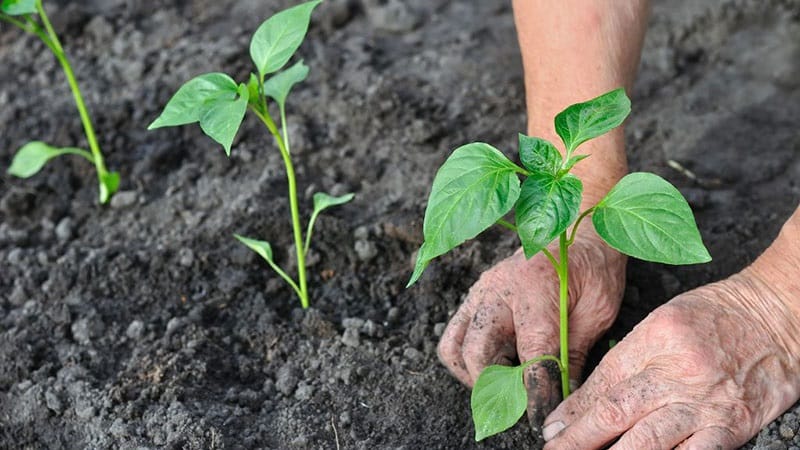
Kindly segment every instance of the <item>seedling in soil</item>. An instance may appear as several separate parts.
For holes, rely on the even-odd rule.
[[[424,239],[409,286],[416,282],[432,259],[445,253],[497,223],[518,233],[527,259],[542,251],[552,264],[559,278],[560,338],[560,356],[542,355],[514,367],[495,365],[485,368],[476,381],[472,392],[471,403],[477,441],[506,430],[517,422],[526,409],[527,395],[523,380],[524,368],[546,359],[555,362],[560,370],[563,397],[570,395],[568,339],[568,249],[574,243],[577,227],[590,214],[596,231],[611,247],[625,254],[649,261],[671,264],[691,264],[708,262],[711,258],[702,241],[688,203],[673,185],[653,173],[632,173],[622,178],[598,204],[580,213],[583,182],[569,171],[588,155],[574,155],[577,146],[620,126],[630,112],[630,101],[621,87],[584,103],[571,105],[555,117],[555,128],[567,151],[563,157],[552,143],[536,137],[519,136],[519,155],[523,167],[518,166],[493,147],[484,143],[471,143],[456,149],[440,168],[434,180],[424,219]],[[558,255],[551,253],[546,246],[558,239]],[[504,215],[515,209],[515,224],[504,220]],[[518,175],[526,177],[521,183]]]
[[[277,274],[287,282],[299,297],[303,308],[308,308],[309,302],[305,262],[315,221],[322,210],[352,201],[353,193],[337,197],[317,192],[313,197],[313,210],[304,234],[300,221],[295,174],[291,156],[285,109],[286,99],[293,86],[307,77],[309,68],[301,61],[278,73],[288,62],[302,43],[308,29],[312,11],[322,0],[315,0],[298,5],[275,14],[260,25],[251,39],[250,54],[258,73],[251,73],[247,83],[236,83],[229,75],[222,73],[208,73],[197,77],[184,84],[169,101],[161,114],[147,129],[189,124],[198,122],[203,132],[221,145],[229,157],[234,138],[248,110],[260,119],[274,139],[285,165],[298,273],[296,281],[274,262],[271,246],[268,242],[235,235],[238,240],[261,256]],[[280,122],[280,131],[269,110],[268,97],[277,105]]]
[[[86,136],[90,151],[74,147],[58,148],[39,141],[30,142],[21,147],[13,159],[8,171],[12,175],[23,178],[29,177],[39,172],[48,161],[60,155],[77,155],[83,157],[95,165],[99,184],[99,202],[104,205],[118,189],[120,178],[118,172],[108,172],[94,130],[93,126],[79,87],[68,59],[60,41],[53,28],[40,0],[3,0],[0,4],[0,20],[10,23],[38,37],[52,52],[62,67],[73,95]]]

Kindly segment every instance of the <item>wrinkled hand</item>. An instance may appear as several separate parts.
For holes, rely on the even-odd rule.
[[[546,257],[540,253],[527,261],[520,250],[483,274],[471,289],[465,301],[450,321],[439,344],[439,356],[444,365],[460,380],[471,387],[484,367],[494,364],[509,364],[517,355],[521,362],[546,354],[559,356],[559,281],[554,269]],[[624,287],[625,257],[610,248],[588,227],[586,232],[578,237],[570,250],[569,272],[570,323],[569,336],[571,378],[578,378],[588,351],[600,336],[610,327],[618,312]],[[529,400],[528,416],[533,426],[540,430],[543,419],[561,400],[560,375],[555,363],[546,361],[530,367],[525,374]]]
[[[763,279],[746,270],[729,279],[682,294],[656,310],[608,353],[583,386],[561,404],[546,420],[545,437],[551,439],[544,449],[597,449],[618,438],[612,449],[719,449],[738,448],[800,397],[800,341],[798,320]]]

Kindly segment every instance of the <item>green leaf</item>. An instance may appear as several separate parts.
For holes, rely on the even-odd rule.
[[[550,173],[538,172],[528,177],[522,184],[521,193],[515,209],[517,230],[521,240],[525,256],[530,258],[540,251],[567,229],[578,216],[582,192],[582,182],[572,174],[567,174],[561,177],[556,177]]]
[[[261,24],[254,34],[250,44],[250,55],[262,79],[266,75],[281,69],[288,61],[303,41],[309,26],[311,13],[322,0],[313,0],[282,11],[274,15]]]
[[[164,127],[183,125],[198,122],[209,110],[218,105],[220,101],[231,101],[236,98],[237,90],[237,83],[225,73],[207,73],[194,78],[183,85],[169,101],[160,116],[148,126],[148,130]]]
[[[473,420],[475,427],[475,440],[479,441],[485,438],[509,429],[518,422],[526,410],[528,397],[523,380],[524,366],[516,366],[512,367],[496,365],[490,365],[483,370],[476,381],[471,396],[471,404]]]
[[[117,192],[120,182],[120,176],[118,172],[108,172],[100,176],[99,197],[100,204],[106,204],[112,195]]]
[[[237,234],[233,234],[235,238],[259,255],[265,260],[270,263],[274,263],[272,250],[270,244],[266,241],[259,240],[248,238]]]
[[[567,108],[556,116],[555,121],[556,132],[561,138],[570,153],[582,143],[588,140],[606,133],[621,124],[630,112],[630,101],[622,87],[585,102],[572,105]]]
[[[27,178],[39,172],[49,160],[61,155],[70,154],[75,154],[84,157],[94,164],[94,160],[91,154],[85,150],[73,148],[58,148],[39,141],[32,141],[21,147],[14,157],[11,165],[8,169],[9,174],[22,178]]]
[[[213,105],[200,119],[200,125],[204,133],[222,145],[227,155],[230,156],[231,146],[236,134],[240,127],[247,109],[249,94],[246,84],[241,84],[238,91],[239,98],[234,100],[228,99],[219,99]]]
[[[38,12],[36,8],[36,0],[3,0],[0,4],[0,12],[13,16],[29,14],[37,14]]]
[[[309,67],[303,64],[303,61],[299,61],[290,68],[275,75],[264,82],[264,94],[274,99],[282,110],[285,105],[285,101],[293,85],[304,80],[307,76],[309,72]]]
[[[304,248],[304,252],[308,252],[309,247],[314,224],[320,212],[327,208],[344,204],[349,202],[354,198],[354,194],[350,193],[340,196],[332,196],[322,192],[314,193],[313,200],[313,210],[308,225],[306,233],[306,239]]]
[[[434,180],[425,215],[423,228],[424,242],[418,253],[417,265],[408,286],[414,283],[419,277],[428,261],[452,249],[469,239],[473,238],[496,222],[512,208],[520,193],[520,182],[516,173],[525,171],[509,160],[498,150],[486,143],[471,143],[456,149],[440,168]]]
[[[577,163],[586,158],[590,156],[591,155],[585,154],[583,155],[576,155],[569,158],[569,159],[564,166],[564,169],[561,169],[566,172],[565,173],[570,171]]]
[[[597,205],[593,214],[592,220],[598,234],[612,247],[625,254],[649,261],[671,264],[692,264],[708,262],[712,259],[703,244],[690,207],[679,191],[667,181],[652,173],[632,173],[623,178]]]
[[[562,162],[562,156],[553,144],[546,140],[535,137],[530,137],[520,133],[519,136],[519,149],[520,159],[523,165],[529,170],[533,172],[546,172],[556,175],[561,168]]]

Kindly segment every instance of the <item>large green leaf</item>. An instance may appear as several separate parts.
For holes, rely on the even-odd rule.
[[[690,207],[678,190],[668,182],[655,174],[647,173],[632,173],[623,178],[597,205],[592,218],[596,231],[610,246],[625,254],[649,261],[671,264],[696,264],[710,261],[711,257],[703,244]]]
[[[471,405],[473,420],[475,428],[475,440],[479,441],[487,437],[504,431],[515,425],[526,410],[528,397],[523,381],[524,366],[516,366],[512,367],[496,365],[490,365],[483,370],[476,381],[471,394]]]
[[[585,102],[572,105],[557,115],[555,119],[556,132],[561,138],[570,153],[582,143],[588,140],[601,135],[621,125],[630,112],[630,101],[622,87]]]
[[[281,69],[288,61],[303,41],[309,26],[311,13],[322,0],[314,0],[296,6],[277,13],[262,23],[253,35],[250,45],[250,55],[261,77]]]
[[[562,156],[553,144],[546,140],[535,137],[530,137],[520,133],[519,136],[519,149],[520,159],[523,165],[529,170],[533,172],[544,172],[556,175],[561,168],[562,162]]]
[[[409,282],[409,286],[417,280],[429,261],[474,237],[498,221],[512,208],[520,194],[520,182],[516,173],[524,171],[505,157],[500,151],[485,143],[471,143],[456,149],[440,168],[434,180],[425,215],[423,227],[424,243],[418,253],[416,268]]]
[[[3,0],[0,4],[0,12],[13,16],[29,14],[37,14],[38,12],[36,8],[36,0]]]
[[[285,107],[285,101],[293,85],[304,80],[307,77],[309,70],[308,66],[304,65],[303,61],[299,61],[291,67],[273,76],[264,82],[264,93],[275,100],[281,110]]]
[[[227,155],[230,156],[231,146],[236,134],[240,127],[247,109],[249,94],[247,85],[241,84],[238,91],[239,96],[238,99],[221,99],[216,101],[213,105],[200,119],[200,125],[204,133],[222,145]]]
[[[582,183],[578,178],[570,174],[559,177],[543,172],[536,172],[527,178],[522,185],[520,197],[515,208],[517,229],[526,257],[530,258],[545,247],[569,227],[576,218],[579,212],[582,192]]]
[[[160,116],[148,126],[148,130],[163,127],[183,125],[197,122],[211,109],[221,101],[230,101],[235,100],[238,86],[235,81],[225,73],[207,73],[194,78],[183,85],[169,101]]]
[[[74,148],[58,148],[39,141],[32,141],[20,148],[14,157],[11,165],[8,169],[9,174],[22,178],[27,178],[39,172],[49,160],[61,155],[72,154],[82,156],[94,164],[94,160],[91,154],[85,150]]]

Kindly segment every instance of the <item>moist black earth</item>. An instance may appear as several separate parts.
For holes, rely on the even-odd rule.
[[[265,130],[249,117],[237,138],[230,158],[195,126],[147,132],[146,127],[182,83],[204,72],[225,71],[244,81],[250,70],[248,39],[262,20],[294,2],[279,0],[44,1],[71,59],[96,125],[108,165],[122,174],[121,189],[110,206],[97,206],[94,168],[78,158],[63,157],[29,180],[0,175],[0,449],[153,448],[365,448],[533,448],[535,441],[525,420],[505,434],[474,444],[468,393],[437,361],[435,347],[445,323],[481,272],[513,251],[517,243],[512,235],[493,230],[433,263],[416,287],[404,289],[421,236],[421,220],[434,171],[458,144],[488,141],[513,156],[517,133],[525,130],[524,86],[509,2],[433,0],[328,0],[315,13],[308,37],[298,53],[312,69],[308,80],[296,87],[287,105],[304,217],[309,214],[313,192],[356,193],[356,201],[320,216],[309,262],[312,309],[302,311],[295,296],[256,255],[233,239],[233,232],[271,241],[278,263],[291,268],[292,240],[282,161]],[[713,263],[679,268],[631,260],[624,303],[617,324],[598,344],[592,359],[595,365],[611,339],[619,340],[650,311],[682,291],[725,277],[745,267],[769,244],[800,199],[800,1],[657,0],[654,5],[626,136],[631,169],[652,171],[675,183],[691,202]],[[15,150],[31,139],[62,146],[85,146],[82,129],[60,68],[42,43],[3,22],[0,33],[0,165],[7,167]],[[744,448],[800,449],[799,408],[770,424]]]

